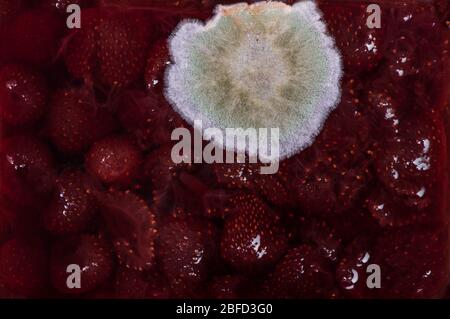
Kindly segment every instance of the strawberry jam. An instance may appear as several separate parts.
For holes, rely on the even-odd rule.
[[[177,128],[193,129],[167,98],[167,69],[174,64],[168,39],[183,19],[210,20],[216,5],[237,3],[231,0],[96,0],[88,1],[42,0],[30,1],[0,0],[0,298],[42,297],[47,298],[429,298],[445,297],[449,280],[449,164],[450,110],[448,106],[450,5],[445,1],[361,1],[316,0],[322,19],[342,61],[342,77],[339,82],[340,99],[310,146],[280,161],[277,174],[261,175],[258,163],[175,163],[171,157],[173,131]],[[81,29],[68,29],[66,7],[73,2],[81,7]],[[379,26],[369,27],[368,20],[379,21]],[[291,6],[297,1],[285,0]]]

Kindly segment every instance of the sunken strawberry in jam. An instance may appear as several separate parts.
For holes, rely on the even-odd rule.
[[[444,1],[320,1],[297,4],[293,0],[271,3],[254,1],[235,7],[237,1],[193,0],[178,1],[146,0],[46,0],[24,1],[0,0],[0,298],[42,297],[49,298],[436,298],[445,296],[449,279],[448,139],[449,135],[449,5]],[[192,114],[199,114],[214,124],[235,120],[267,122],[274,103],[285,107],[271,118],[287,123],[281,139],[281,160],[276,174],[261,174],[259,163],[180,163],[174,161],[172,132],[179,127],[193,132]],[[236,47],[239,30],[219,27],[237,18],[250,23],[263,12],[279,23],[272,33],[285,30],[276,50],[267,50],[262,30],[255,31],[256,39]],[[198,66],[193,59],[184,64],[183,45],[204,45],[185,25],[212,37],[209,48],[218,55]],[[66,8],[70,3],[81,6],[81,28],[68,29]],[[251,109],[235,107],[223,112],[237,101],[234,91],[239,90],[241,99],[265,110],[251,113]],[[222,80],[223,65],[227,65],[230,76],[214,88],[200,82],[209,75]],[[285,85],[285,96],[263,95],[242,97],[253,92],[271,91],[276,84]],[[312,30],[321,36],[308,37],[312,50],[290,49]],[[261,65],[270,57],[274,72],[265,73]],[[219,109],[197,107],[217,100],[221,101]],[[309,30],[296,27],[296,21],[311,23]],[[379,19],[379,26],[368,27],[368,19]],[[304,66],[309,73],[293,72]],[[318,75],[329,74],[330,83]],[[317,102],[322,93],[328,101]],[[321,118],[307,120],[318,112]],[[310,123],[320,123],[311,132]],[[202,21],[191,25],[192,18]],[[183,36],[194,41],[184,43]],[[201,49],[191,54],[201,56]],[[202,85],[209,93],[203,96]],[[230,6],[214,9],[219,4]]]

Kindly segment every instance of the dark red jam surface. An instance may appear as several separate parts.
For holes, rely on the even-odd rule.
[[[342,101],[328,119],[321,133],[310,148],[280,163],[280,171],[274,175],[260,175],[255,164],[174,164],[170,158],[172,129],[189,126],[172,109],[163,96],[165,66],[170,62],[166,39],[183,18],[208,19],[215,4],[235,1],[193,0],[106,0],[90,1],[38,0],[32,1],[0,0],[0,297],[167,298],[186,297],[233,298],[256,297],[287,298],[426,298],[443,296],[447,287],[449,266],[447,139],[446,132],[449,67],[448,6],[447,1],[370,1],[381,5],[381,29],[366,28],[366,1],[319,1],[323,17],[343,57]],[[82,6],[82,29],[67,29],[65,7],[75,1]],[[68,265],[79,265],[81,272],[81,288],[67,287]],[[378,266],[380,288],[372,275]]]

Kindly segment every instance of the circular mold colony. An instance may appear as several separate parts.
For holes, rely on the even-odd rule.
[[[212,139],[214,144],[229,151],[246,152],[253,157],[259,149],[245,144],[245,135],[238,135],[236,144],[233,136],[226,136],[225,128],[256,128],[279,128],[279,155],[282,160],[310,146],[320,131],[328,115],[340,101],[340,79],[342,75],[342,65],[340,55],[327,31],[319,10],[313,1],[302,1],[291,6],[278,2],[260,2],[253,4],[240,3],[228,6],[218,6],[213,18],[205,24],[199,21],[182,21],[170,38],[170,52],[174,63],[166,70],[166,97],[178,113],[190,124],[201,120],[203,130],[210,128],[219,128],[225,137],[224,141]]]

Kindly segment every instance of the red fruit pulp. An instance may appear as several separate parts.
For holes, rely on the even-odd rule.
[[[53,288],[63,294],[79,294],[89,291],[103,283],[111,274],[114,262],[109,244],[101,235],[80,235],[82,236],[69,237],[54,244],[51,252],[50,261],[50,277]],[[68,265],[78,265],[81,271],[80,284],[80,289],[71,289],[67,284],[67,269]]]
[[[189,127],[164,99],[164,70],[171,63],[166,41],[180,20],[187,18],[208,19],[215,5],[240,2],[232,0],[182,1],[113,0],[86,1],[44,0],[31,2],[0,0],[0,297],[41,297],[74,295],[78,297],[161,298],[198,297],[223,298],[271,297],[276,298],[442,298],[449,281],[449,186],[450,112],[447,93],[449,89],[449,53],[448,6],[444,1],[378,1],[382,14],[382,29],[368,29],[365,23],[367,1],[317,1],[327,27],[342,55],[345,74],[341,83],[341,102],[329,116],[319,136],[309,148],[281,162],[278,174],[260,176],[258,167],[248,164],[174,164],[171,158],[173,128]],[[82,4],[82,29],[68,30],[64,25],[65,5],[76,2]],[[67,288],[67,266],[76,263],[82,268],[82,289]],[[373,263],[381,268],[381,288],[370,289],[366,284],[367,267]]]
[[[49,10],[39,9],[35,9],[20,13],[14,18],[7,22],[3,29],[3,35],[0,31],[0,38],[8,45],[2,45],[2,50],[5,50],[6,59],[10,61],[24,62],[33,64],[37,67],[43,65],[50,64],[54,54],[56,53],[58,41],[60,36],[64,30],[64,20],[59,17],[55,12]]]
[[[45,294],[48,272],[48,252],[44,242],[38,238],[25,238],[20,237],[11,239],[2,246],[0,250],[0,279],[5,286],[15,293],[28,297],[35,297]]]

